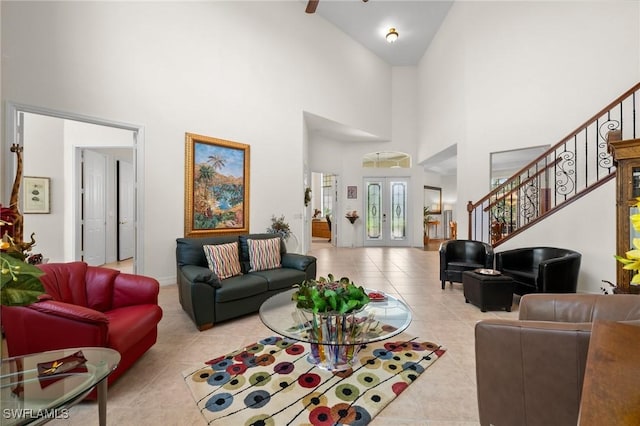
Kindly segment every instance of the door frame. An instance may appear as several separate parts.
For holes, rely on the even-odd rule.
[[[135,219],[135,235],[133,269],[133,274],[144,274],[144,178],[144,152],[145,130],[144,126],[140,125],[99,118],[73,113],[60,111],[47,108],[7,101],[5,112],[5,143],[4,152],[8,152],[12,141],[17,141],[18,130],[17,126],[18,122],[17,118],[19,113],[28,113],[52,117],[64,120],[68,120],[132,131],[133,139],[131,148],[133,152],[133,170],[135,190],[135,205],[134,209]],[[70,254],[65,247],[65,257],[70,257],[74,260],[79,260],[81,255],[80,235],[78,231],[78,226],[80,218],[79,210],[80,196],[76,191],[72,191],[71,198],[71,223],[75,225],[70,227],[72,233]],[[4,194],[9,194],[13,180],[11,176],[15,175],[15,165],[4,162],[6,169],[1,171],[6,183],[2,189]],[[77,164],[73,157],[69,164]],[[74,178],[76,182],[79,176],[74,172]],[[77,188],[76,184],[72,181],[72,187]],[[71,150],[75,153],[76,146]]]
[[[133,179],[129,180],[123,184],[123,170],[128,169],[130,170],[131,178],[133,178],[133,162],[130,162],[119,159],[115,161],[116,165],[116,261],[122,261],[132,258],[132,256],[128,256],[129,252],[128,250],[123,256],[123,247],[126,245],[122,242],[129,239],[124,234],[128,235],[130,233],[123,233],[122,230],[123,226],[122,219],[122,210],[124,204],[128,212],[132,213],[126,217],[134,217],[135,200],[128,201],[128,197],[123,197],[123,186],[126,188],[133,185]],[[135,236],[133,236],[133,243],[135,243]]]

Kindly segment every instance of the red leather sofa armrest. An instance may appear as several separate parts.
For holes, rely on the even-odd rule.
[[[44,300],[28,306],[27,308],[40,312],[77,321],[93,323],[101,323],[108,324],[108,318],[104,313],[85,307],[52,300]]]
[[[44,351],[74,347],[93,346],[99,347],[107,346],[109,321],[103,313],[84,307],[69,304],[62,302],[47,300],[24,307],[15,307],[3,306],[1,311],[2,317],[2,324],[6,338],[9,356],[15,356]]]
[[[113,308],[117,308],[129,306],[148,304],[158,304],[159,282],[153,278],[146,276],[121,273],[116,278],[114,283],[113,300]]]

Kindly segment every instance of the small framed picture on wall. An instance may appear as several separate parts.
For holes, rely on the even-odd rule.
[[[23,213],[28,214],[45,214],[50,213],[50,178],[44,177],[37,177],[23,176]]]
[[[347,198],[350,199],[357,199],[357,186],[347,186]]]

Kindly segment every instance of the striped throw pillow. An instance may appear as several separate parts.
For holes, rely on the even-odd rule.
[[[238,242],[231,243],[212,245],[204,245],[203,247],[209,268],[222,280],[231,277],[242,274],[239,259]]]
[[[250,272],[279,268],[281,267],[280,242],[280,238],[270,238],[266,239],[247,239],[247,244],[249,253],[250,267]]]

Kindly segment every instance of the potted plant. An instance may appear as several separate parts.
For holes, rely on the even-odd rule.
[[[289,225],[285,220],[284,214],[277,218],[274,214],[271,218],[272,223],[269,229],[267,229],[267,233],[271,233],[280,235],[285,241],[290,237],[291,231]]]
[[[356,223],[355,222],[359,217],[359,216],[356,210],[355,210],[348,212],[345,216],[350,222],[352,224]]]
[[[362,286],[357,286],[346,276],[337,281],[332,274],[328,274],[327,278],[321,277],[317,280],[306,280],[296,286],[297,290],[293,294],[292,298],[296,303],[296,307],[300,309],[305,309],[315,313],[323,313],[346,314],[356,310],[360,310],[370,301],[365,290]]]
[[[625,291],[620,285],[620,283],[614,284],[605,280],[602,281],[611,286],[610,290],[614,293],[622,293],[626,292],[635,294],[640,293],[640,238],[633,238],[632,243],[634,248],[626,252],[624,256],[614,255],[614,258],[623,265],[623,269],[634,271],[632,278],[630,282],[628,291]],[[632,228],[636,231],[636,233],[640,232],[640,213],[630,215],[630,220]],[[635,207],[640,209],[640,197],[637,197]],[[604,293],[608,295],[607,289],[601,287]]]
[[[431,215],[431,212],[430,207],[426,206],[423,209],[423,242],[425,246],[428,244],[429,240],[429,235],[428,228],[429,224],[433,219]]]
[[[311,347],[310,360],[320,367],[332,371],[337,371],[350,369],[360,347],[358,343],[360,336],[367,331],[366,317],[361,319],[356,315],[365,308],[370,300],[364,288],[356,285],[346,276],[337,281],[330,273],[327,278],[321,277],[317,280],[306,280],[299,284],[292,296],[301,315],[303,328],[307,329],[312,340]]]

